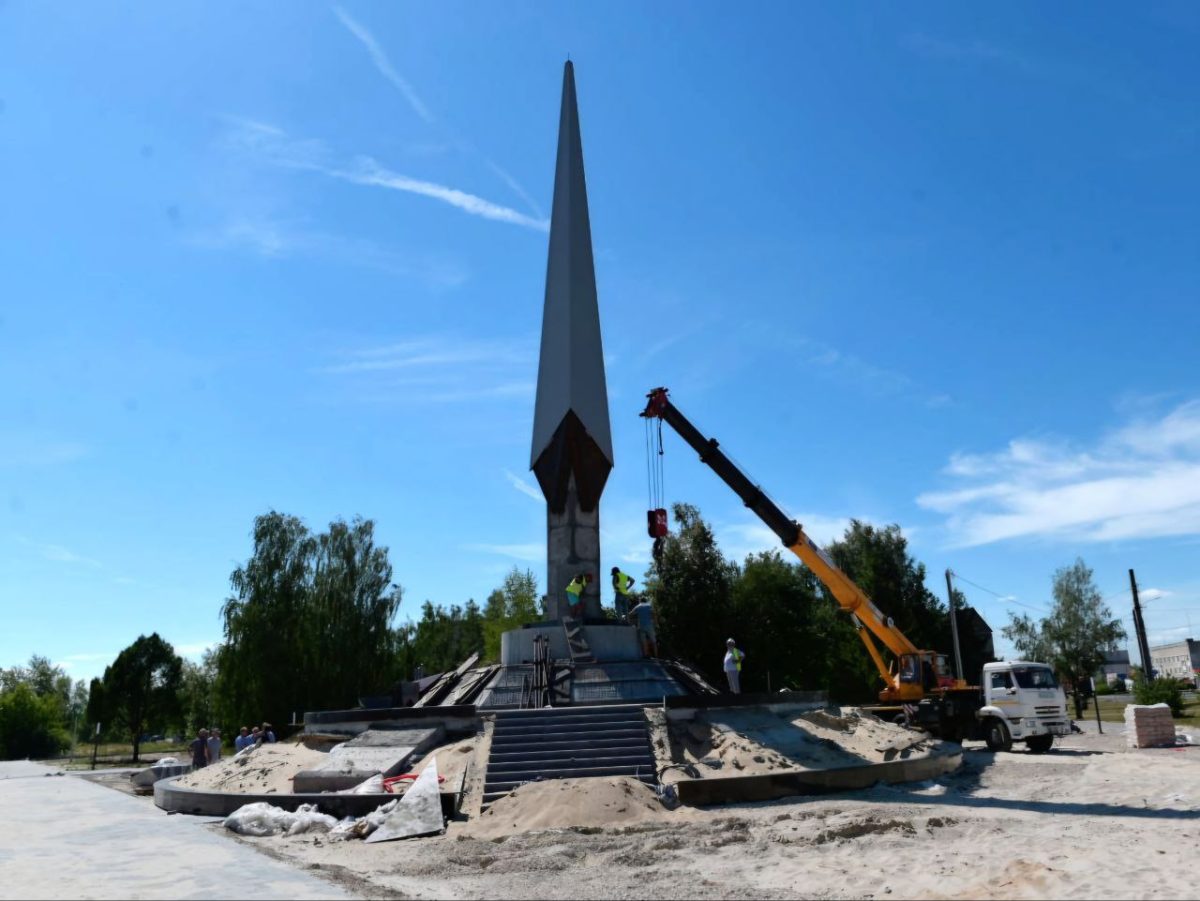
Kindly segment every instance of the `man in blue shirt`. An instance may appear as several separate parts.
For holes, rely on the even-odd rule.
[[[251,746],[255,743],[246,726],[240,728],[239,734],[235,739],[235,751],[240,752],[246,748]]]
[[[656,637],[653,610],[650,603],[643,598],[630,612],[627,617],[628,622],[636,622],[642,651],[645,657],[657,657]]]

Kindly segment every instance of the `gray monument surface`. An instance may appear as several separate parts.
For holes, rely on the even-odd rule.
[[[531,465],[547,503],[548,570],[546,588],[551,618],[561,619],[566,611],[565,587],[578,572],[589,572],[594,579],[584,593],[586,618],[600,618],[600,586],[605,583],[600,570],[599,503],[613,460],[602,344],[573,66],[568,60],[565,66],[531,455]]]

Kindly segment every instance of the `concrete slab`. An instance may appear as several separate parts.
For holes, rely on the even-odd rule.
[[[409,765],[445,737],[445,730],[440,724],[430,727],[399,730],[368,731],[331,749],[328,759],[318,767],[298,773],[293,780],[293,792],[306,793],[350,790],[374,775],[392,776],[406,772]]]
[[[400,802],[378,829],[365,839],[367,844],[440,833],[444,827],[436,761],[435,757],[422,771],[420,775],[402,797]]]
[[[331,753],[346,753],[338,749],[369,748],[388,748],[409,747],[422,751],[442,742],[447,731],[440,723],[426,726],[382,730],[372,729],[362,733],[339,746],[331,749]]]
[[[338,887],[272,859],[206,826],[209,821],[185,817],[168,817],[144,800],[71,776],[52,776],[57,770],[27,762],[0,762],[0,809],[11,815],[8,827],[0,831],[0,899],[61,898],[225,899],[246,897],[247,882],[237,874],[252,874],[254,898],[348,899],[354,897]]]
[[[357,748],[338,754],[339,746],[329,753],[329,759],[316,768],[297,773],[293,781],[293,792],[298,793],[311,793],[349,790],[375,775],[382,774],[386,777],[403,773],[407,765],[415,756],[413,746],[382,748]]]
[[[335,733],[355,735],[367,730],[400,729],[440,725],[450,733],[474,733],[483,727],[474,704],[452,706],[416,707],[380,709],[358,709],[331,711],[309,712],[305,714],[305,731],[309,733]]]

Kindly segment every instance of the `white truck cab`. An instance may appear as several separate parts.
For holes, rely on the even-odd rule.
[[[1045,664],[1025,661],[1009,661],[985,664],[981,678],[982,707],[975,713],[988,746],[993,751],[1010,750],[1014,741],[1023,741],[1033,753],[1043,753],[1051,749],[1055,735],[1067,735],[1070,730],[1066,698],[1051,668]]]

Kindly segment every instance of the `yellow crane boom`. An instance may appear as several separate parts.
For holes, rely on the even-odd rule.
[[[954,684],[948,677],[948,663],[945,655],[920,649],[910,641],[891,619],[879,610],[864,591],[837,566],[821,548],[724,454],[715,439],[705,437],[671,402],[666,388],[657,388],[649,393],[647,406],[640,416],[665,421],[699,454],[701,461],[708,465],[817,577],[828,589],[842,609],[852,616],[859,636],[878,670],[885,687],[880,693],[880,700],[889,703],[917,702],[929,690]],[[894,656],[899,667],[889,667],[876,643],[876,639]]]

